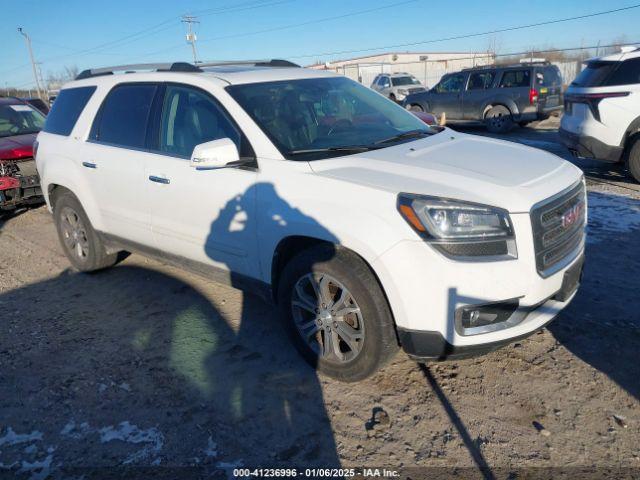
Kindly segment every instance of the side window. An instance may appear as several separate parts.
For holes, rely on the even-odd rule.
[[[203,92],[186,86],[167,86],[164,98],[160,128],[159,151],[189,159],[196,145],[210,141],[229,137],[235,143],[242,154],[242,141],[241,134],[214,99]]]
[[[438,84],[437,89],[437,93],[452,93],[459,92],[462,90],[465,77],[465,74],[462,73],[458,74],[454,74],[450,76],[445,78]]]
[[[508,70],[504,72],[502,78],[500,82],[500,88],[508,88],[527,87],[531,87],[530,69],[524,70]]]
[[[151,84],[122,84],[114,88],[107,96],[94,123],[90,138],[97,141],[125,147],[144,148],[146,143],[147,129],[151,106],[158,86]]]
[[[640,57],[623,61],[611,75],[607,81],[606,84],[610,86],[625,85],[640,83]]]
[[[490,88],[493,83],[495,76],[495,71],[489,71],[487,72],[479,72],[471,74],[468,85],[467,90],[481,90]]]
[[[390,86],[390,80],[388,76],[381,76],[380,79],[380,86],[385,88]]]
[[[95,85],[88,87],[82,87],[65,89],[60,92],[47,117],[43,130],[46,132],[66,136],[70,135],[80,115],[96,89]]]

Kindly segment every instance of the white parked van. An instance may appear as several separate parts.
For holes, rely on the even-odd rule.
[[[336,74],[300,68],[283,60],[269,62],[207,65],[172,64],[126,66],[86,71],[62,89],[38,139],[37,162],[46,198],[67,256],[76,270],[91,271],[115,265],[119,251],[137,251],[189,269],[213,279],[255,291],[276,302],[293,340],[305,358],[325,374],[348,382],[371,376],[401,347],[417,360],[453,358],[485,352],[535,332],[552,320],[574,296],[582,273],[586,212],[585,186],[581,170],[548,152],[426,125],[415,116],[366,87]]]

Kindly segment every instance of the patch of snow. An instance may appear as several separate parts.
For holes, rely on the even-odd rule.
[[[22,461],[21,467],[18,471],[18,473],[31,473],[29,480],[43,480],[47,478],[51,473],[51,464],[53,460],[53,455],[49,454],[44,460],[31,462]]]
[[[627,196],[610,194],[601,192],[588,192],[588,218],[587,241],[590,243],[596,243],[613,239],[617,235],[628,233],[634,230],[640,230],[640,201]]]
[[[80,439],[86,436],[91,433],[90,425],[86,422],[81,423],[80,425],[76,425],[75,421],[71,420],[63,428],[60,432],[60,435],[63,436],[75,439]]]
[[[158,429],[154,428],[143,430],[127,421],[120,423],[116,429],[112,426],[105,427],[99,430],[101,443],[106,443],[112,441],[121,441],[135,444],[144,443],[148,444],[143,448],[127,457],[122,464],[130,464],[144,459],[155,453],[159,453],[163,446],[164,442],[164,436]]]
[[[27,446],[24,450],[23,449],[24,453],[29,454],[37,453],[38,449],[36,445],[34,444]]]
[[[0,446],[7,444],[8,445],[15,445],[17,444],[42,440],[43,433],[37,431],[33,431],[28,434],[16,434],[12,428],[8,426],[6,434],[2,437],[0,437]]]
[[[232,462],[218,462],[216,465],[217,468],[223,469],[227,470],[242,467],[243,465],[243,461],[244,460],[240,459]]]
[[[216,457],[218,454],[217,449],[217,445],[213,440],[211,436],[209,436],[208,441],[208,445],[204,452],[207,457]]]

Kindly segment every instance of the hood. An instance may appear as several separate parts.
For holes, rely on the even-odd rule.
[[[548,152],[518,144],[478,136],[461,134],[445,128],[441,133],[422,139],[388,148],[337,158],[309,162],[312,170],[320,175],[395,193],[401,192],[428,195],[475,202],[504,208],[513,213],[528,212],[532,205],[553,195],[572,185],[581,178],[582,173],[577,167]]]
[[[33,156],[33,144],[38,134],[33,134],[26,134],[0,138],[0,160],[17,159]]]

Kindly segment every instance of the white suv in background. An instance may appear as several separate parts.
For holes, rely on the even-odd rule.
[[[392,74],[380,74],[375,77],[370,87],[395,102],[400,103],[409,95],[428,91],[414,76],[407,73],[394,73]]]
[[[43,187],[65,253],[76,270],[91,271],[115,265],[121,251],[136,251],[192,270],[211,279],[250,289],[276,302],[293,341],[304,357],[323,373],[347,382],[366,378],[389,360],[399,347],[418,360],[465,356],[487,351],[537,331],[553,319],[574,296],[580,280],[584,252],[585,186],[580,169],[542,150],[428,126],[402,108],[354,81],[328,72],[302,69],[280,60],[254,64],[183,64],[126,66],[86,71],[62,89],[38,139],[37,163]]]
[[[640,47],[623,47],[620,53],[592,59],[586,62],[586,67],[570,85],[565,94],[565,111],[561,123],[560,136],[564,144],[577,156],[591,158],[611,162],[625,162],[631,175],[640,183]]]

